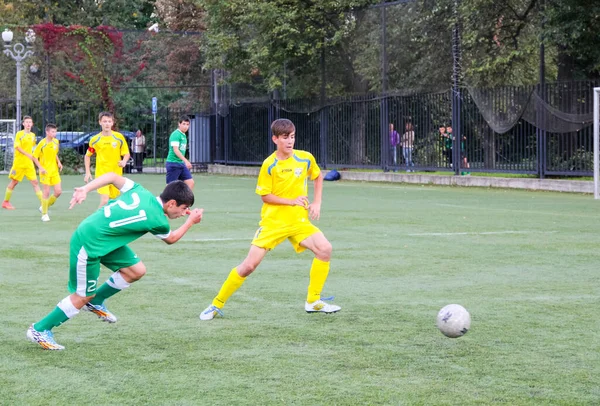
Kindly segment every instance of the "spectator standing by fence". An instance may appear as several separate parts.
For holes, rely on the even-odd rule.
[[[402,146],[403,156],[407,169],[406,172],[411,172],[414,171],[409,168],[415,165],[414,164],[412,158],[414,143],[415,136],[413,123],[407,122],[405,125],[405,131],[402,136],[401,142]]]
[[[446,165],[452,168],[452,142],[453,142],[451,134],[446,132],[446,126],[440,126],[439,131],[442,138],[443,146],[443,155],[446,159]],[[451,131],[451,127],[450,128]]]
[[[390,152],[391,158],[394,169],[392,170],[397,171],[397,148],[400,142],[400,136],[398,132],[394,130],[394,124],[390,122],[389,127],[389,132]]]
[[[132,141],[132,148],[134,156],[134,166],[138,173],[143,173],[143,161],[145,156],[146,144],[146,140],[140,129],[138,129],[135,137]]]

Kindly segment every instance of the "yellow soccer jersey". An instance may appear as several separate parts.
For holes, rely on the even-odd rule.
[[[55,139],[49,141],[45,138],[39,142],[35,150],[33,155],[39,160],[41,165],[47,172],[46,176],[50,177],[57,175],[59,172],[56,156],[57,157],[59,150],[59,141]]]
[[[294,199],[300,196],[308,196],[308,179],[313,180],[319,176],[320,170],[312,154],[301,150],[294,150],[293,156],[283,161],[278,160],[275,153],[269,156],[262,164],[257,183],[256,194],[263,196],[270,194],[289,199]],[[261,225],[268,223],[290,224],[295,222],[308,220],[308,210],[304,207],[298,206],[276,205],[263,203],[261,214]]]
[[[117,165],[124,155],[129,154],[129,150],[127,142],[122,134],[114,131],[112,131],[112,135],[108,136],[103,136],[101,132],[90,139],[89,147],[86,155],[89,156],[96,154],[96,175],[110,172],[114,172],[118,174],[122,174],[122,168]]]
[[[33,167],[33,161],[23,154],[16,149],[19,147],[24,151],[28,153],[32,153],[36,144],[36,135],[32,132],[25,134],[23,130],[16,132],[14,147],[15,147],[14,155],[13,168],[28,168]]]

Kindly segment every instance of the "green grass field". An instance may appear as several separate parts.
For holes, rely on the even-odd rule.
[[[29,184],[20,184],[12,196],[16,211],[0,210],[0,404],[22,405],[213,405],[600,405],[600,323],[599,319],[600,205],[588,195],[468,188],[335,182],[326,184],[320,226],[334,246],[334,260],[324,294],[333,296],[343,310],[335,315],[307,314],[303,311],[311,253],[296,255],[288,242],[275,249],[225,306],[225,318],[202,323],[197,316],[209,304],[232,267],[244,258],[259,219],[260,200],[254,193],[255,179],[197,175],[197,206],[206,209],[203,222],[172,247],[148,235],[130,245],[148,266],[147,276],[106,303],[120,320],[112,326],[85,312],[54,330],[57,341],[67,348],[61,352],[44,351],[24,338],[27,327],[50,311],[67,293],[68,241],[77,224],[98,206],[98,196],[91,194],[87,202],[68,212],[68,200],[82,177],[63,177],[65,193],[51,210],[49,223],[41,223],[36,199]],[[434,325],[437,311],[448,303],[460,303],[472,313],[471,332],[459,339],[445,338]],[[163,188],[164,176],[132,175],[134,179],[157,193]],[[2,192],[8,182],[4,175],[0,185]],[[101,283],[110,273],[103,269]]]

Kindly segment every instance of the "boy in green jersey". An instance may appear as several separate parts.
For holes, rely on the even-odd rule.
[[[178,129],[172,132],[169,138],[169,150],[165,165],[166,169],[166,184],[170,183],[176,180],[184,181],[192,190],[194,186],[194,182],[190,170],[192,166],[188,159],[185,158],[185,154],[188,142],[186,134],[190,127],[190,118],[187,116],[181,116],[179,120]]]
[[[26,336],[46,350],[61,350],[65,348],[56,343],[51,330],[78,314],[81,309],[93,312],[104,321],[114,323],[117,319],[104,305],[104,301],[144,276],[147,268],[127,244],[139,238],[147,233],[151,233],[168,244],[173,244],[183,237],[190,228],[202,220],[203,209],[188,209],[195,202],[192,190],[182,181],[171,182],[157,198],[142,186],[114,173],[107,173],[79,188],[75,188],[70,208],[84,201],[88,193],[104,186],[113,185],[121,192],[119,198],[112,200],[82,221],[75,231],[70,242],[70,273],[68,287],[71,294],[59,302],[56,308],[40,321],[31,325]],[[102,286],[97,287],[101,263],[115,272]],[[168,219],[178,218],[186,214],[190,214],[185,223],[176,230],[171,231]]]

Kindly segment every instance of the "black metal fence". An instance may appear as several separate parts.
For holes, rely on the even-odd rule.
[[[117,105],[117,128],[130,131],[141,129],[147,140],[148,164],[161,167],[167,154],[169,134],[176,128],[180,114],[191,115],[195,126],[190,137],[191,161],[197,164],[216,163],[238,165],[259,165],[274,149],[270,134],[270,123],[277,118],[289,118],[295,123],[297,131],[296,148],[312,152],[323,168],[359,168],[385,170],[479,172],[520,173],[541,176],[591,176],[593,172],[593,144],[592,139],[593,89],[598,82],[574,82],[533,86],[480,89],[461,89],[456,99],[450,91],[426,94],[375,94],[329,99],[255,100],[213,109],[213,113],[180,110],[162,107],[153,115],[150,108],[130,108]],[[62,131],[88,132],[98,129],[97,115],[101,107],[92,103],[69,101],[23,101],[21,114],[33,116],[34,131],[41,135],[45,124],[52,119]],[[0,119],[14,118],[15,101],[0,101]],[[459,125],[452,129],[452,141],[440,132],[440,126],[448,134],[448,127],[453,127],[452,117],[458,117]],[[391,125],[398,133],[399,143],[394,149],[390,142]]]
[[[227,164],[258,164],[275,149],[270,137],[269,125],[275,118],[288,118],[295,123],[297,130],[296,148],[311,151],[324,168],[357,168],[412,171],[495,172],[533,174],[543,177],[551,175],[568,176],[591,176],[593,172],[593,148],[592,131],[593,89],[598,82],[573,82],[531,86],[484,89],[460,89],[459,103],[452,103],[452,91],[438,93],[405,95],[397,94],[356,96],[331,100],[263,100],[230,106],[224,115],[217,118],[220,122],[217,143],[223,147],[216,150],[213,162]],[[461,125],[452,129],[453,141],[449,143],[440,132],[440,127],[452,127],[453,109],[458,111]],[[394,149],[390,143],[390,123],[399,134],[400,144]],[[407,133],[414,130],[414,141]]]

